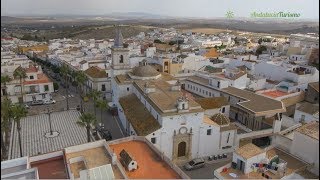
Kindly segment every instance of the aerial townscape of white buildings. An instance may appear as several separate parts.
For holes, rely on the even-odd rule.
[[[116,110],[116,117],[127,138],[110,141],[100,141],[68,147],[52,150],[40,155],[28,154],[23,158],[4,161],[1,166],[3,172],[8,171],[7,175],[2,175],[1,178],[18,177],[19,172],[26,171],[34,178],[39,178],[42,168],[32,169],[32,163],[36,164],[45,159],[62,156],[67,165],[66,172],[68,178],[81,179],[86,175],[103,171],[114,178],[134,178],[129,172],[134,167],[116,160],[126,157],[133,163],[139,163],[135,173],[144,168],[138,157],[134,160],[135,153],[128,144],[138,141],[154,151],[178,178],[191,178],[180,169],[180,165],[196,158],[212,159],[218,161],[226,157],[231,158],[229,163],[212,171],[215,178],[223,179],[300,178],[310,179],[311,175],[319,177],[319,71],[315,65],[319,63],[319,37],[314,34],[293,34],[286,38],[267,36],[254,37],[250,32],[237,35],[228,32],[211,35],[191,32],[182,32],[173,28],[167,29],[154,29],[129,38],[123,38],[120,25],[116,30],[116,38],[99,40],[55,39],[44,42],[25,41],[14,38],[2,38],[1,43],[1,75],[5,74],[11,76],[13,80],[2,86],[1,97],[7,94],[13,103],[20,102],[21,87],[26,92],[23,96],[23,102],[52,99],[54,88],[52,80],[42,71],[42,67],[30,59],[37,59],[59,67],[64,64],[74,71],[83,71],[88,78],[83,89],[86,93],[95,90],[102,92],[101,96]],[[27,74],[21,86],[19,78],[13,78],[13,72],[18,68],[24,68]],[[71,167],[74,163],[84,161],[86,170],[78,171]],[[23,165],[27,167],[13,174],[7,169]],[[121,148],[130,153],[117,152],[117,148]],[[144,176],[136,176],[135,178],[153,178]],[[100,159],[110,159],[99,163]],[[172,178],[159,176],[154,178]]]

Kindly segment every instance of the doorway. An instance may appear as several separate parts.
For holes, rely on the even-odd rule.
[[[238,169],[243,172],[244,172],[245,167],[245,163],[239,159],[237,159],[237,169]]]
[[[178,157],[182,157],[186,155],[186,142],[180,142],[178,145]]]

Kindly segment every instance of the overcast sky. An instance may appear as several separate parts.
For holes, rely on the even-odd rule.
[[[108,14],[114,12],[137,12],[150,13],[160,15],[188,17],[225,17],[226,11],[232,11],[235,17],[249,17],[251,12],[281,12],[300,13],[302,18],[319,19],[319,0],[1,0],[1,15],[58,15],[65,14],[88,15],[99,15]]]

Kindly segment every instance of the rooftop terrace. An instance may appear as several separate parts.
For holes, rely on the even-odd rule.
[[[39,178],[42,179],[67,179],[68,177],[67,171],[66,168],[64,161],[63,156],[57,156],[59,157],[55,157],[31,163],[31,167],[34,168],[38,168]]]
[[[272,98],[276,98],[288,95],[289,94],[291,93],[284,92],[277,90],[273,90],[275,91],[269,91],[261,93],[264,95]]]
[[[126,151],[137,161],[138,165],[138,169],[132,172],[126,171],[128,178],[133,179],[180,179],[181,177],[167,164],[162,160],[160,156],[159,156],[145,143],[141,141],[134,140],[132,141],[122,142],[117,144],[113,144],[109,145],[111,149],[115,152],[118,158],[120,159],[120,153],[123,149]]]
[[[108,154],[104,146],[99,146],[101,147],[92,148],[76,152],[66,153],[66,155],[67,163],[70,164],[70,168],[72,173],[75,178],[79,178],[80,176],[80,171],[88,169],[90,169],[102,166],[107,164],[111,164],[111,158]],[[116,166],[112,166],[113,171],[116,179],[123,179],[123,178],[120,171]],[[74,158],[78,158],[81,157],[84,161],[71,162],[72,160],[70,159]]]
[[[308,164],[285,152],[277,148],[273,148],[271,149],[266,151],[266,155],[269,160],[275,156],[276,154],[282,160],[286,162],[287,162],[287,168],[285,173],[285,177],[294,173],[299,173],[304,171]],[[225,179],[265,179],[262,175],[262,173],[256,172],[253,171],[247,174],[245,174],[241,171],[240,170],[231,168],[231,164],[230,163],[228,167],[227,165],[227,171],[225,172],[220,172],[219,174]],[[271,179],[278,179],[283,178],[276,175],[274,174],[269,171],[265,172]]]

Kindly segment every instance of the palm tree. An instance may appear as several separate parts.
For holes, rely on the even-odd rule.
[[[13,105],[11,109],[13,115],[13,119],[15,123],[17,123],[18,136],[20,152],[20,157],[22,157],[22,152],[21,135],[21,126],[20,121],[22,118],[27,116],[27,111],[25,107],[26,106],[24,106],[20,104],[15,104],[17,105]]]
[[[102,114],[103,110],[104,110],[108,109],[108,105],[106,100],[100,99],[97,101],[97,106],[100,110],[100,114],[101,112],[100,117],[100,123],[102,123]]]
[[[94,112],[96,116],[96,105],[98,98],[101,96],[101,92],[94,89],[89,93],[89,95],[92,99],[94,104]]]
[[[62,75],[64,78],[66,89],[66,96],[67,110],[69,110],[69,99],[68,94],[69,96],[68,89],[68,74],[70,70],[69,69],[67,66],[68,65],[63,64],[61,68],[60,67],[60,71]]]
[[[11,81],[11,80],[10,76],[6,75],[2,76],[1,77],[1,84],[3,84],[5,88],[5,95],[4,93],[6,100],[8,98],[7,85],[7,83]]]
[[[87,141],[89,142],[91,141],[90,134],[91,126],[96,123],[96,118],[93,114],[89,113],[85,113],[80,116],[80,120],[76,122],[78,123],[76,124],[80,124],[78,125],[85,127],[87,131]]]
[[[6,152],[6,146],[8,145],[9,139],[8,137],[10,128],[11,119],[11,115],[12,115],[10,111],[11,105],[11,100],[6,98],[2,101],[1,102],[1,143],[2,153],[5,154],[2,152]],[[4,131],[4,135],[3,133]]]
[[[80,104],[81,112],[83,112],[83,86],[86,81],[87,81],[87,77],[83,71],[78,71],[76,74],[75,79],[77,83],[78,92],[80,96]]]
[[[21,102],[19,103],[23,104],[24,100],[23,99],[24,95],[23,97],[23,81],[27,76],[26,77],[26,73],[25,69],[20,66],[17,68],[16,68],[13,74],[13,75],[15,78],[19,78],[20,82],[21,90]]]

